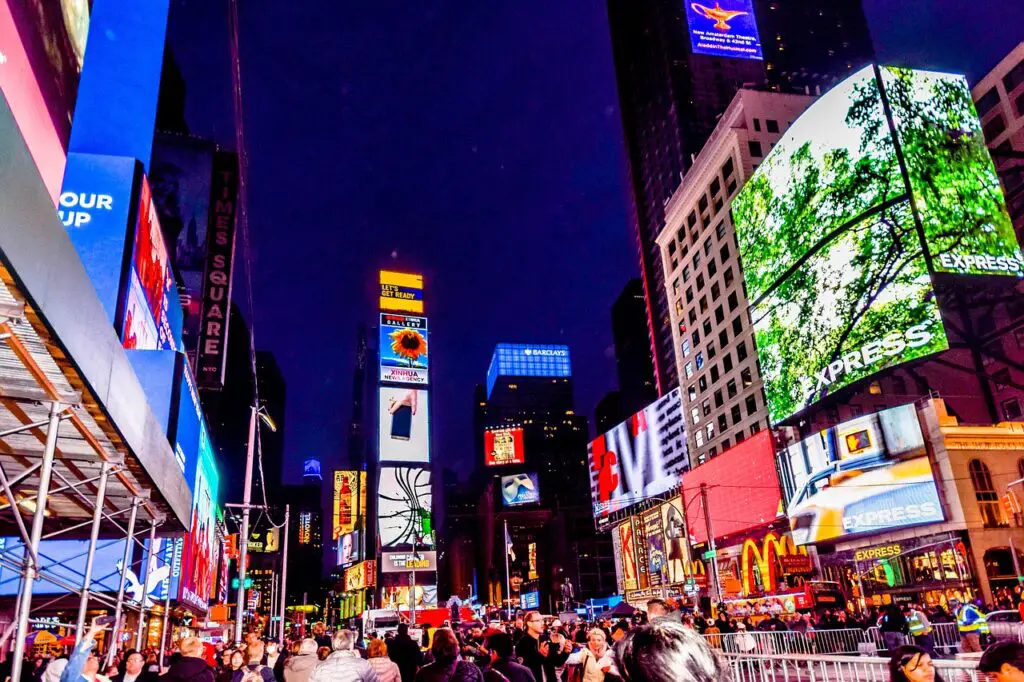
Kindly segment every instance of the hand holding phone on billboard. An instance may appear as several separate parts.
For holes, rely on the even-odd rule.
[[[391,434],[391,439],[408,441],[411,437],[412,418],[416,411],[417,401],[416,390],[409,390],[397,400],[392,400],[388,410],[392,417]]]

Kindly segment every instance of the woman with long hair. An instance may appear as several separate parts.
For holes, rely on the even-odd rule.
[[[889,663],[890,682],[943,682],[941,677],[936,672],[931,656],[924,648],[914,645],[903,645],[898,647],[892,652]]]

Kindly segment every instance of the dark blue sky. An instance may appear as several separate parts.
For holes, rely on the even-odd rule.
[[[621,133],[604,0],[526,0],[519,2],[340,3],[330,0],[240,2],[246,134],[250,160],[250,216],[254,261],[255,334],[258,348],[275,351],[288,383],[285,479],[298,480],[303,457],[319,456],[330,469],[343,454],[357,323],[374,321],[376,271],[382,267],[424,272],[431,333],[435,462],[450,468],[471,459],[472,390],[484,378],[492,349],[498,341],[565,343],[571,345],[578,411],[592,418],[594,405],[615,384],[609,310],[616,296],[638,267],[628,219]],[[1024,36],[1021,0],[900,0],[864,0],[880,60],[981,76]],[[188,84],[187,117],[194,132],[234,147],[224,0],[173,0],[170,40]],[[236,269],[235,294],[244,298],[244,280]]]

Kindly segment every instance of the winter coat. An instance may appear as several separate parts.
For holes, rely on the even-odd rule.
[[[159,682],[215,682],[213,671],[202,658],[184,656],[171,665],[167,673],[159,677]]]
[[[288,658],[284,666],[284,682],[308,682],[311,672],[320,662],[316,654],[295,655]]]
[[[427,665],[418,671],[415,677],[415,682],[483,682],[483,674],[479,667],[470,662],[459,660],[452,664],[442,665],[435,662]]]

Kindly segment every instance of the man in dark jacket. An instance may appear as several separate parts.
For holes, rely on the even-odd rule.
[[[511,682],[536,682],[533,674],[529,668],[513,660],[513,648],[511,636],[505,633],[494,633],[487,638],[487,646],[490,652],[490,670],[494,670],[502,674]]]
[[[402,682],[413,682],[418,668],[422,663],[422,654],[418,645],[408,634],[409,627],[407,623],[400,623],[398,627],[398,634],[388,644],[388,656],[399,668],[402,678]]]
[[[526,633],[515,647],[515,653],[521,659],[523,664],[531,670],[536,682],[558,682],[554,667],[563,665],[568,658],[569,654],[567,647],[547,641],[540,640],[545,631],[544,620],[540,613],[536,611],[529,611],[524,618]]]
[[[203,658],[204,652],[202,643],[197,637],[189,637],[182,640],[179,644],[179,650],[181,657],[171,664],[168,672],[159,678],[161,682],[216,682],[212,671]]]

